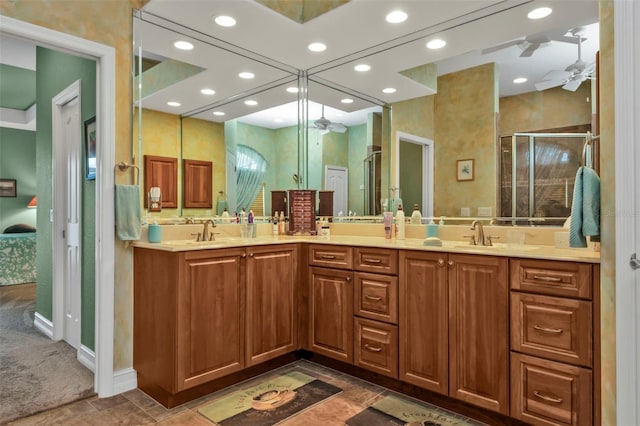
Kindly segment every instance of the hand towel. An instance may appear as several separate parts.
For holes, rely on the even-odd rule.
[[[140,187],[137,185],[128,185],[116,184],[115,189],[115,220],[117,236],[119,239],[124,241],[139,240],[141,233],[141,218],[140,195]]]
[[[579,167],[575,181],[571,213],[570,234],[570,247],[587,247],[586,236],[599,236],[600,232],[600,179],[593,169],[586,167]]]

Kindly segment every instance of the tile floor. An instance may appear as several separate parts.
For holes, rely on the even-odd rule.
[[[101,399],[94,397],[14,421],[11,425],[115,425],[145,425],[149,424],[166,425],[179,425],[212,426],[211,422],[197,412],[198,407],[222,395],[255,385],[270,375],[287,372],[295,368],[304,373],[342,388],[342,392],[301,413],[291,417],[280,424],[284,426],[293,426],[297,425],[314,426],[344,425],[344,421],[363,410],[369,405],[394,392],[362,380],[305,360],[300,360],[259,376],[168,410],[138,389],[109,398]]]

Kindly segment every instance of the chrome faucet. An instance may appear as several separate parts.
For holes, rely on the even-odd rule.
[[[485,238],[483,226],[481,222],[477,220],[474,220],[471,225],[471,230],[475,231],[477,227],[477,238],[474,239],[475,243],[475,245],[478,245],[485,246]]]
[[[202,237],[201,241],[215,241],[215,237],[213,232],[210,233],[209,228],[209,224],[213,225],[213,227],[216,227],[215,223],[212,219],[208,219],[203,222],[203,228]]]

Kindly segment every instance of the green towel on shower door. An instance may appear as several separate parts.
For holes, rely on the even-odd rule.
[[[115,221],[117,236],[119,239],[124,241],[139,240],[141,233],[141,218],[140,195],[140,187],[137,185],[128,185],[116,184],[115,189]]]
[[[576,175],[572,205],[569,239],[570,247],[587,247],[586,236],[600,236],[600,179],[594,170],[588,167],[580,167]]]

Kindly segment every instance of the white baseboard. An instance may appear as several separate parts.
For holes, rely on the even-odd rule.
[[[137,375],[136,371],[132,368],[128,368],[116,371],[115,370],[113,377],[113,393],[114,395],[128,391],[137,388]]]
[[[35,312],[34,323],[35,328],[37,329],[50,339],[53,339],[53,323],[49,320],[37,312]]]
[[[95,352],[89,348],[83,345],[80,345],[80,349],[77,352],[77,358],[79,362],[92,372],[95,373]]]

